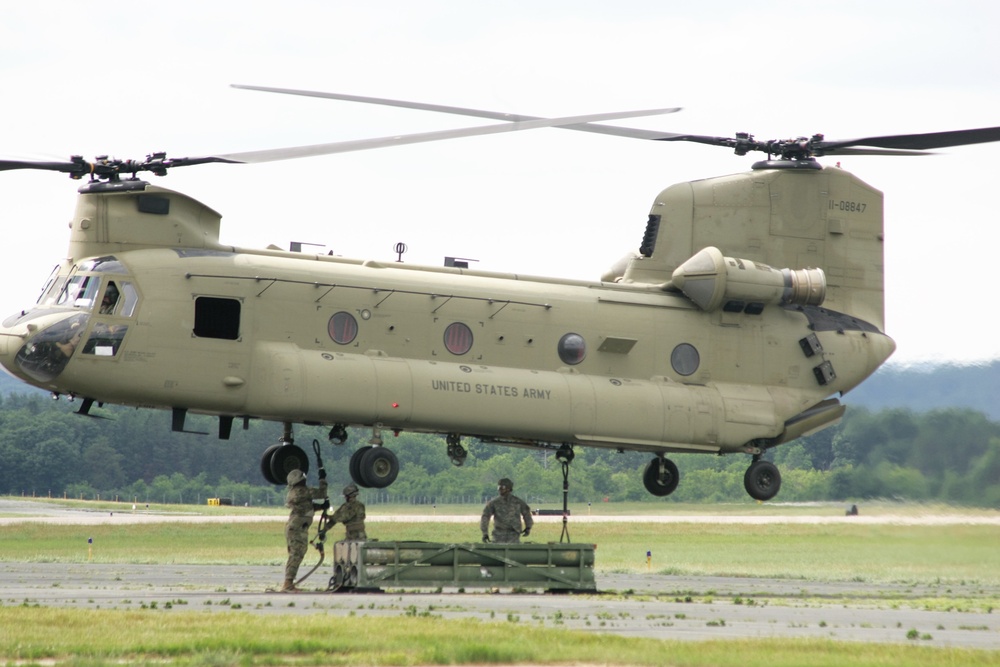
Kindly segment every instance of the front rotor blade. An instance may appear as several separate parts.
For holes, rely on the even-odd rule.
[[[71,162],[36,162],[16,160],[0,160],[0,171],[23,169],[30,169],[54,171],[58,171],[66,173],[76,173],[79,169],[79,164]]]
[[[234,88],[257,91],[354,102],[468,116],[515,122],[543,120],[542,117],[434,104],[325,92],[246,85],[230,84]],[[595,124],[571,124],[555,126],[559,128],[633,138],[652,140],[661,140],[673,134],[641,129]],[[682,110],[678,107],[671,110],[663,110],[663,113],[672,113]]]
[[[544,118],[493,125],[350,141],[294,147],[215,155],[208,158],[184,158],[184,160],[225,161],[248,163],[256,163],[299,158],[435,141],[440,140],[543,128],[576,125],[595,121],[658,115],[676,112],[676,108],[618,112],[548,119]]]

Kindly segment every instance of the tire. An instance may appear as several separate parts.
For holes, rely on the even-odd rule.
[[[373,488],[386,488],[394,482],[399,472],[399,464],[396,455],[390,450],[384,447],[378,446],[370,449],[363,454],[360,461],[359,471],[367,486]]]
[[[272,455],[270,465],[273,478],[279,480],[283,480],[279,483],[285,483],[288,473],[295,469],[299,469],[304,473],[308,473],[309,467],[309,460],[305,452],[299,447],[295,445],[287,444],[285,445],[279,445]]]
[[[353,453],[349,461],[349,473],[352,481],[360,487],[369,488],[369,486],[361,474],[361,461],[365,453],[372,449],[373,445],[368,445],[360,448]]]
[[[267,448],[262,454],[260,463],[261,467],[261,472],[265,480],[272,485],[281,485],[286,483],[286,480],[277,480],[274,475],[271,468],[271,460],[274,453],[280,446],[279,444],[274,444]]]
[[[679,482],[679,472],[677,466],[669,459],[663,459],[665,464],[664,477],[661,483],[660,476],[660,459],[657,457],[651,460],[644,470],[643,479],[644,486],[653,496],[664,497],[669,495],[676,489]]]
[[[756,500],[763,501],[770,500],[779,492],[781,484],[781,477],[778,468],[773,464],[767,461],[759,460],[749,466],[745,474],[744,483],[747,493]]]

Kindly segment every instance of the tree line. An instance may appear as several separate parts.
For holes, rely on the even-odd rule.
[[[118,500],[142,503],[205,503],[208,498],[226,498],[239,505],[282,505],[285,488],[264,482],[259,456],[282,435],[281,424],[251,421],[245,430],[235,428],[229,441],[216,438],[214,419],[190,415],[185,427],[206,435],[172,432],[169,411],[105,407],[90,412],[104,418],[88,418],[72,413],[74,406],[35,393],[0,396],[0,494]],[[839,425],[768,451],[765,457],[777,463],[784,479],[777,501],[842,501],[846,503],[875,498],[941,502],[1000,508],[1000,424],[973,410],[951,408],[918,413],[899,408],[874,412],[853,406]],[[515,481],[515,492],[534,507],[557,508],[563,503],[563,468],[551,452],[498,446],[464,439],[469,455],[464,467],[452,466],[442,437],[404,432],[384,439],[400,460],[400,476],[388,489],[362,491],[364,502],[429,504],[478,503],[495,495],[497,479],[507,476]],[[749,456],[672,455],[682,475],[676,492],[662,500],[649,495],[642,484],[642,470],[653,455],[579,447],[568,471],[569,502],[751,502],[742,487]],[[296,425],[295,442],[309,453],[314,439],[320,443],[334,498],[349,481],[349,456],[369,438],[371,432],[353,428],[344,446],[330,445],[325,428]]]

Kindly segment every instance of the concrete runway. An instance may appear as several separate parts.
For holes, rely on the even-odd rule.
[[[649,638],[683,640],[801,637],[868,642],[918,643],[929,647],[959,647],[1000,650],[1000,614],[922,610],[920,597],[997,600],[1000,589],[969,585],[927,586],[877,585],[861,582],[807,582],[798,580],[597,573],[598,594],[493,593],[483,590],[428,592],[392,590],[380,593],[314,593],[291,595],[264,592],[280,580],[282,568],[269,566],[132,565],[0,562],[0,600],[4,604],[22,604],[89,609],[156,609],[166,613],[177,610],[269,614],[308,614],[397,616],[427,613],[443,619],[465,617]],[[0,500],[1,525],[26,521],[90,523],[98,517],[37,503]],[[332,572],[325,564],[304,584],[324,589]],[[910,629],[931,639],[907,640]],[[121,513],[108,520],[125,519]]]

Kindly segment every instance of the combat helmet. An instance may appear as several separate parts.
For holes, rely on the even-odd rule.
[[[512,481],[508,478],[501,478],[498,483],[498,486],[506,486],[509,490],[513,490],[513,485]]]
[[[358,487],[353,483],[351,483],[344,487],[343,494],[345,497],[349,497],[353,495],[358,495],[359,491]]]
[[[305,480],[306,476],[301,470],[297,469],[292,469],[288,474],[286,479],[289,486],[293,486]]]

